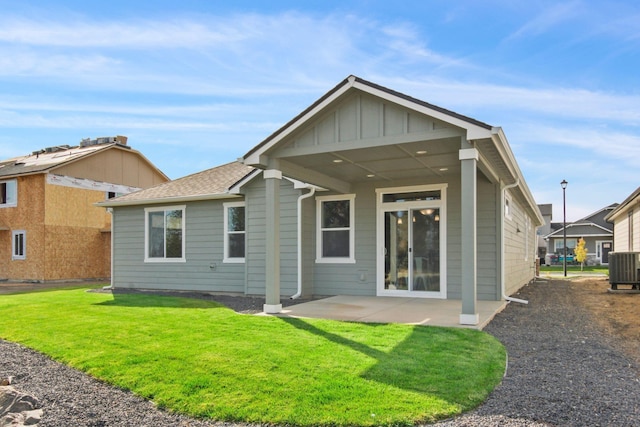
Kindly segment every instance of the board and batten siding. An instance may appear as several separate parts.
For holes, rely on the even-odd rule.
[[[445,130],[447,136],[459,135],[463,136],[462,131],[449,124],[437,119],[388,102],[383,101],[376,97],[365,93],[358,93],[347,97],[328,112],[321,115],[307,126],[292,134],[290,142],[278,149],[274,154],[287,156],[302,155],[323,150],[323,146],[331,146],[331,152],[338,145],[357,144],[353,148],[366,149],[365,141],[380,138],[395,138],[400,141],[409,134],[413,139],[419,135],[442,134]]]
[[[185,214],[186,262],[144,262],[145,246],[145,206],[117,207],[113,209],[114,242],[113,253],[114,272],[113,283],[116,288],[203,291],[214,292],[245,293],[245,265],[241,263],[223,263],[223,201],[199,201],[186,204]]]
[[[265,194],[265,180],[258,177],[243,188],[246,200],[246,219],[247,223],[246,238],[246,266],[247,270],[246,281],[246,294],[251,295],[265,295],[266,250],[265,241],[266,236],[265,221],[266,217]],[[297,199],[302,192],[293,188],[293,184],[286,179],[281,179],[280,186],[280,291],[282,296],[290,296],[297,292]]]

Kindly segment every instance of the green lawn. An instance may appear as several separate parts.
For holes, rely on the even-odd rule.
[[[577,273],[582,272],[588,272],[608,274],[609,271],[608,266],[584,266],[582,270],[579,264],[575,265],[567,264],[567,272]],[[558,265],[540,265],[540,272],[563,272],[563,265],[562,264]]]
[[[148,295],[114,295],[73,289],[0,296],[0,338],[26,345],[103,380],[152,400],[160,407],[198,417],[230,421],[309,426],[384,425],[410,425],[449,417],[477,406],[500,381],[505,368],[505,349],[495,338],[483,332],[468,329],[361,323],[241,315],[215,303],[199,300]]]

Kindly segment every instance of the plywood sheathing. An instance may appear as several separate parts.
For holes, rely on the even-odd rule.
[[[105,267],[109,263],[105,256],[105,240],[103,234],[97,229],[81,227],[59,226],[47,225],[46,230],[45,249],[46,253],[45,276],[46,281],[73,279],[93,279],[110,277],[109,270]]]
[[[46,205],[45,222],[46,237],[45,242],[45,280],[49,281],[53,280],[103,278],[110,276],[110,268],[104,267],[110,264],[110,248],[108,253],[105,247],[105,234],[101,231],[106,228],[110,228],[111,216],[105,209],[93,205],[105,199],[105,192],[54,185],[48,184],[46,188],[45,205]]]
[[[5,279],[42,281],[44,277],[44,213],[45,209],[44,198],[44,175],[38,175],[16,177],[18,189],[18,203],[16,207],[0,208],[0,221],[10,230],[0,231],[0,278]],[[12,230],[26,230],[26,260],[12,260]]]

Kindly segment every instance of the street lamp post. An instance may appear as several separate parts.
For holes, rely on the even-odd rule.
[[[564,277],[567,277],[567,256],[566,233],[566,199],[565,192],[568,182],[564,180],[560,183],[563,191],[563,244],[564,248],[563,267]]]

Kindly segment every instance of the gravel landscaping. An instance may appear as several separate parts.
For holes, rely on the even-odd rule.
[[[640,384],[637,368],[621,350],[619,338],[603,332],[593,320],[589,311],[576,303],[575,289],[566,281],[558,280],[550,281],[540,280],[521,290],[517,297],[531,301],[528,305],[512,303],[485,328],[505,345],[509,354],[509,364],[504,380],[481,407],[463,416],[441,422],[437,426],[532,426],[551,425],[574,426],[640,426]],[[114,388],[19,345],[0,340],[0,378],[12,377],[12,384],[17,390],[37,396],[44,411],[39,426],[229,426],[239,426],[243,424],[205,422],[165,412],[128,392]],[[263,299],[225,296],[207,296],[223,303],[240,312],[254,312],[261,310]]]

